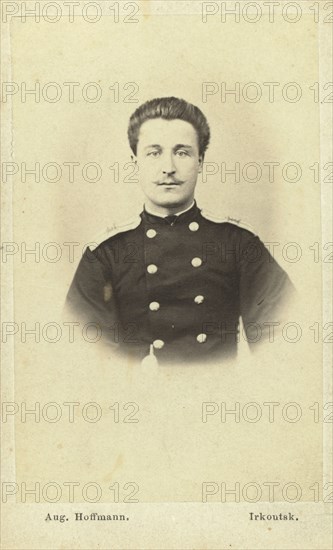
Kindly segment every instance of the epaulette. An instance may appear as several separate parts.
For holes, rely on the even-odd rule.
[[[212,221],[216,223],[230,223],[247,230],[255,235],[256,235],[255,231],[253,230],[252,226],[244,222],[240,219],[236,219],[232,217],[228,216],[223,218],[216,215],[215,214],[205,210],[201,210],[201,213],[203,217],[210,221]]]
[[[112,237],[120,233],[135,229],[139,226],[141,222],[141,216],[136,216],[135,218],[129,221],[119,224],[114,224],[111,226],[107,227],[107,229],[96,237],[93,240],[89,245],[89,249],[92,251],[96,249],[102,243]]]

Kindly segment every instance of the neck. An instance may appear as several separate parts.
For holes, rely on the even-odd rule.
[[[148,199],[145,203],[145,209],[150,213],[162,217],[170,215],[174,215],[190,209],[194,203],[193,197],[187,201],[181,204],[173,206],[166,206],[158,205],[154,203]]]

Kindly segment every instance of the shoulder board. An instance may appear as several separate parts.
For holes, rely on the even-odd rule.
[[[120,233],[135,229],[140,225],[142,217],[138,216],[133,219],[129,221],[119,224],[118,225],[114,224],[106,229],[105,231],[97,236],[93,240],[89,245],[89,249],[92,251],[96,249],[102,243],[112,237]]]
[[[256,234],[251,225],[248,224],[244,222],[240,219],[238,219],[228,216],[223,218],[216,215],[215,214],[205,210],[202,210],[201,213],[203,217],[210,221],[217,223],[230,223],[246,230],[254,234],[255,235]]]

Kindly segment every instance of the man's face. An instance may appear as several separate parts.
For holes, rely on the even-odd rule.
[[[140,129],[137,151],[137,160],[139,168],[140,183],[143,191],[146,196],[146,206],[152,206],[162,211],[165,210],[186,208],[193,200],[197,178],[202,166],[202,160],[199,156],[198,141],[197,133],[193,125],[180,119],[170,120],[158,119],[145,120]]]

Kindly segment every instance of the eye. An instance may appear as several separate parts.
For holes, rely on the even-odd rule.
[[[159,156],[160,155],[160,151],[155,150],[153,151],[149,151],[151,152],[147,153],[147,156],[150,156],[155,158]]]
[[[189,156],[189,153],[187,151],[183,150],[179,150],[175,153],[182,158],[186,156]]]

